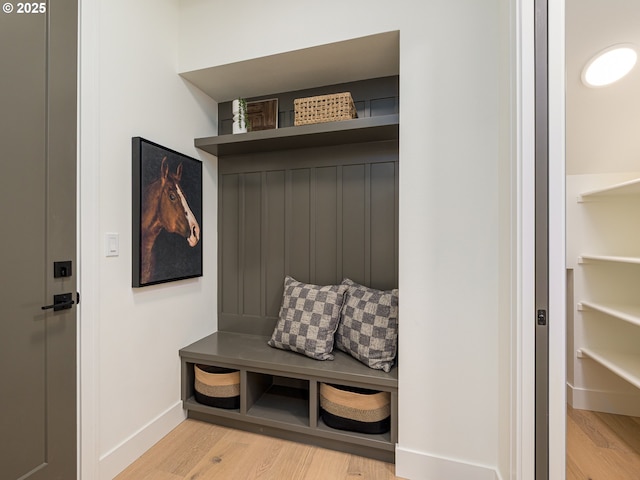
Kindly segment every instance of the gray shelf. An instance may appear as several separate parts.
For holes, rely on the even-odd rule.
[[[399,114],[393,114],[347,120],[343,121],[259,131],[241,134],[221,135],[195,139],[195,147],[217,156],[235,155],[282,150],[351,144],[380,141],[398,140],[399,134]]]

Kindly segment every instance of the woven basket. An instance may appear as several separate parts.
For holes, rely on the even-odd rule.
[[[352,98],[349,92],[342,93],[310,97],[294,99],[294,113],[295,111],[294,125],[296,126],[352,119],[357,117],[357,112]]]
[[[235,409],[239,408],[240,400],[240,371],[213,366],[203,365],[194,365],[195,377],[195,398],[198,402],[206,405],[220,408]]]
[[[325,424],[333,428],[371,434],[381,434],[390,430],[390,393],[351,387],[320,383],[320,399],[321,415]]]

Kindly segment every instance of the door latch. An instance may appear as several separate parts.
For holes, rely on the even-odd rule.
[[[54,303],[50,305],[42,306],[41,308],[42,310],[53,309],[54,311],[58,311],[62,310],[69,309],[76,303],[72,298],[72,293],[64,293],[62,294],[58,294],[54,295],[53,299]]]
[[[547,324],[547,317],[546,310],[541,309],[537,311],[537,324],[540,326],[546,326]]]

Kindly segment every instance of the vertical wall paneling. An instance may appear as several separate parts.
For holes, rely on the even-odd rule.
[[[343,183],[342,187],[343,203],[343,234],[342,238],[343,254],[343,275],[363,284],[367,284],[367,279],[365,273],[365,202],[366,198],[365,187],[365,165],[348,165],[343,168]]]
[[[260,172],[244,174],[243,215],[243,230],[241,238],[243,247],[242,266],[243,271],[241,288],[242,294],[242,312],[246,315],[253,315],[258,316],[262,315],[261,302],[262,267],[261,252],[263,235],[262,228],[262,176]]]
[[[371,253],[371,200],[372,196],[371,181],[371,164],[365,164],[364,179],[364,186],[365,190],[364,201],[364,265],[365,268],[364,275],[365,280],[363,285],[371,285],[371,262],[372,258]]]
[[[337,217],[336,222],[336,270],[337,278],[344,278],[344,269],[343,271],[344,259],[343,244],[342,240],[344,237],[343,233],[344,215],[344,208],[343,185],[344,180],[343,175],[343,166],[336,166],[336,213]]]
[[[315,268],[314,283],[323,285],[333,283],[339,276],[337,269],[337,223],[338,219],[337,194],[337,166],[314,169],[315,173],[315,236],[315,249],[312,245]]]
[[[290,235],[289,262],[289,270],[287,273],[302,281],[311,281],[311,238],[310,231],[311,227],[310,216],[311,201],[310,196],[310,169],[297,169],[292,171],[291,178],[291,196],[288,201],[291,202],[291,216],[289,220],[291,227],[289,234]]]
[[[284,266],[285,272],[291,272],[291,264],[290,257],[292,234],[292,224],[291,220],[292,216],[292,205],[290,200],[292,197],[292,170],[286,170],[285,173],[285,229],[285,264]]]
[[[238,303],[237,312],[241,314],[245,313],[243,310],[244,300],[243,296],[244,292],[245,262],[244,263],[245,245],[245,241],[244,241],[246,232],[245,227],[245,217],[246,213],[245,209],[246,205],[245,198],[246,191],[245,188],[246,184],[245,179],[245,175],[240,175],[238,181],[238,237],[234,240],[237,244],[238,250],[236,263],[238,270],[236,278],[237,300]]]
[[[280,306],[284,276],[290,275],[301,281],[325,285],[339,282],[345,277],[375,288],[388,289],[397,287],[398,269],[398,164],[397,141],[384,141],[357,145],[325,147],[220,157],[219,161],[220,209],[219,221],[220,275],[219,330],[269,335],[274,328]]]
[[[265,247],[265,266],[264,286],[266,309],[264,316],[269,317],[276,317],[279,311],[283,280],[287,269],[285,261],[285,253],[287,248],[285,214],[285,170],[266,172],[265,199],[265,213],[264,230],[266,234]]]
[[[318,207],[316,173],[316,168],[310,168],[309,170],[309,247],[308,251],[309,275],[306,281],[313,283],[318,283],[316,279],[316,265],[317,253],[317,223]]]
[[[238,262],[239,256],[238,239],[240,238],[239,225],[239,202],[240,194],[238,173],[220,177],[219,201],[220,209],[224,214],[219,216],[219,231],[226,234],[219,236],[219,267],[219,301],[221,311],[231,314],[239,314],[238,289],[232,286],[239,284],[238,278],[240,273]]]
[[[261,194],[260,205],[260,216],[261,220],[260,227],[260,235],[261,239],[260,246],[260,265],[259,286],[266,285],[268,252],[267,251],[269,239],[269,233],[268,224],[269,220],[267,212],[268,207],[267,194],[268,189],[267,184],[267,172],[262,171],[261,174],[261,186],[260,190]],[[262,316],[266,315],[266,290],[263,288],[259,288],[260,310],[260,315]]]
[[[370,199],[370,231],[370,283],[385,289],[394,288],[398,286],[386,283],[395,277],[395,272],[397,268],[397,249],[395,224],[397,215],[395,202],[388,201],[394,198],[396,172],[394,163],[371,164]]]

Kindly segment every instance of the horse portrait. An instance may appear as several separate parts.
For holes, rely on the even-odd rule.
[[[202,201],[202,175],[201,162],[142,139],[134,137],[134,201],[139,198],[139,205],[134,205],[134,254],[133,287],[142,286],[193,277],[202,275],[201,223]],[[139,180],[139,188],[135,187]]]

